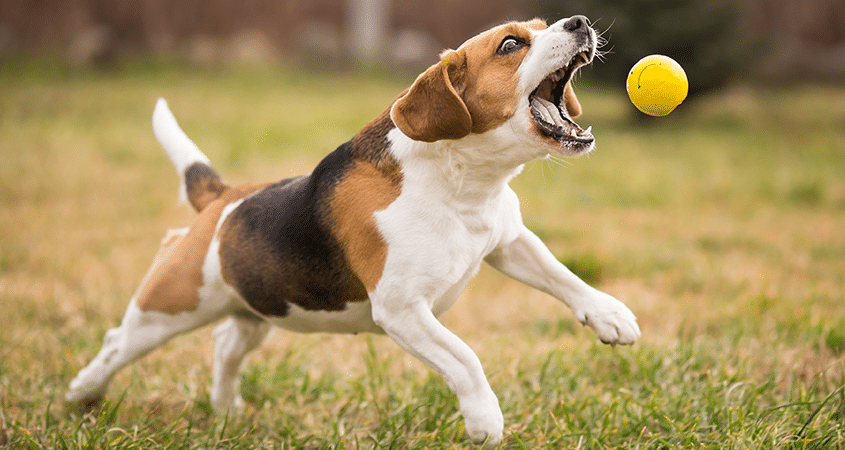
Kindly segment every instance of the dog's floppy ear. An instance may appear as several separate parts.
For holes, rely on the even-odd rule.
[[[576,96],[572,87],[571,82],[567,82],[565,86],[564,93],[564,99],[566,110],[570,117],[573,118],[577,117],[581,114],[582,110],[581,106]]]
[[[441,55],[441,61],[428,69],[417,78],[405,95],[397,99],[391,110],[391,117],[394,123],[406,136],[418,141],[433,142],[444,139],[459,139],[469,134],[472,128],[472,118],[466,105],[456,89],[466,70],[466,60],[463,52],[447,51]]]

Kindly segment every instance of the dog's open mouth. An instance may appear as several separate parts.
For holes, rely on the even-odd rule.
[[[547,76],[529,96],[530,111],[534,119],[543,134],[555,140],[572,151],[579,152],[588,148],[594,141],[590,126],[585,130],[572,120],[566,106],[564,91],[567,83],[581,66],[589,63],[592,55],[590,50],[586,50],[577,54],[565,65]]]

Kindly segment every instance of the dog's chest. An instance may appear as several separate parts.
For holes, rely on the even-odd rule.
[[[436,189],[420,187],[420,189],[408,189],[384,210],[376,213],[376,221],[388,247],[386,265],[378,287],[405,298],[422,297],[437,315],[449,308],[468,282],[477,272],[484,257],[496,247],[502,238],[501,216],[503,204],[497,196],[490,197],[482,201],[471,201],[448,199],[437,195]]]

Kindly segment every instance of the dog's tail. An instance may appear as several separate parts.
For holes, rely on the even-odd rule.
[[[211,202],[219,197],[229,187],[212,167],[209,159],[187,136],[178,125],[165,100],[161,97],[157,102],[153,115],[152,122],[154,134],[174,165],[180,177],[180,201],[184,203],[190,203],[197,211],[201,211]]]

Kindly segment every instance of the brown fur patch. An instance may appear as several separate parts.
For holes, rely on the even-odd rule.
[[[326,246],[328,239],[321,231],[312,211],[313,204],[308,195],[313,187],[311,176],[302,176],[277,182],[244,202],[226,218],[219,232],[222,278],[236,290],[252,308],[263,315],[286,316],[291,302],[308,310],[342,310],[346,301],[367,297],[363,287],[341,263],[341,257]]]
[[[141,311],[156,311],[169,314],[174,314],[195,310],[199,305],[198,289],[204,284],[202,267],[218,221],[225,206],[246,196],[265,185],[256,184],[227,189],[216,199],[209,203],[199,214],[185,235],[171,231],[166,235],[149,271],[138,290],[136,297],[136,304]]]
[[[351,268],[359,278],[368,292],[373,291],[381,277],[387,254],[387,245],[377,227],[374,213],[384,209],[400,195],[401,186],[369,162],[357,161],[337,186],[330,201],[330,213],[333,231]]]
[[[459,139],[469,134],[472,129],[472,118],[465,104],[454,88],[449,73],[463,71],[459,67],[462,63],[462,58],[451,58],[431,67],[417,78],[408,92],[395,103],[393,118],[399,128],[411,139],[426,142],[432,142],[443,139]]]
[[[387,149],[389,145],[387,134],[396,127],[390,116],[390,107],[370,122],[357,134],[350,140],[350,153],[353,159],[362,159],[372,164],[382,172],[382,176],[386,177],[398,187],[401,183],[402,179],[401,167],[392,155]]]
[[[456,83],[456,87],[460,92],[472,117],[472,132],[478,134],[497,128],[514,115],[519,100],[517,71],[528,50],[528,46],[509,54],[501,55],[495,53],[503,40],[509,36],[517,37],[530,45],[532,41],[532,30],[540,30],[548,27],[542,20],[535,20],[528,22],[513,22],[499,26],[479,35],[464,44],[457,50],[466,54],[466,69],[462,83]]]
[[[470,133],[482,133],[497,128],[513,116],[519,101],[517,71],[528,50],[528,46],[508,54],[499,54],[497,50],[502,41],[509,36],[515,36],[530,45],[532,38],[531,31],[544,29],[547,25],[541,19],[528,22],[511,22],[492,29],[469,40],[455,51],[447,51],[442,54],[440,62],[432,66],[419,76],[410,89],[396,100],[392,113],[394,122],[410,138],[431,143],[441,139],[458,139]]]
[[[383,208],[399,195],[402,179],[401,168],[387,150],[389,131],[395,128],[386,110],[368,124],[349,142],[342,145],[323,159],[311,174],[278,182],[248,198],[226,218],[219,232],[222,276],[254,310],[265,315],[286,316],[292,304],[308,310],[338,311],[345,309],[347,302],[366,300],[368,292],[379,280],[386,255],[386,246],[376,226],[373,213]]]
[[[187,168],[184,173],[186,189],[189,201],[196,211],[201,211],[210,203],[222,195],[229,187],[222,180],[217,172],[211,167],[198,161]]]

